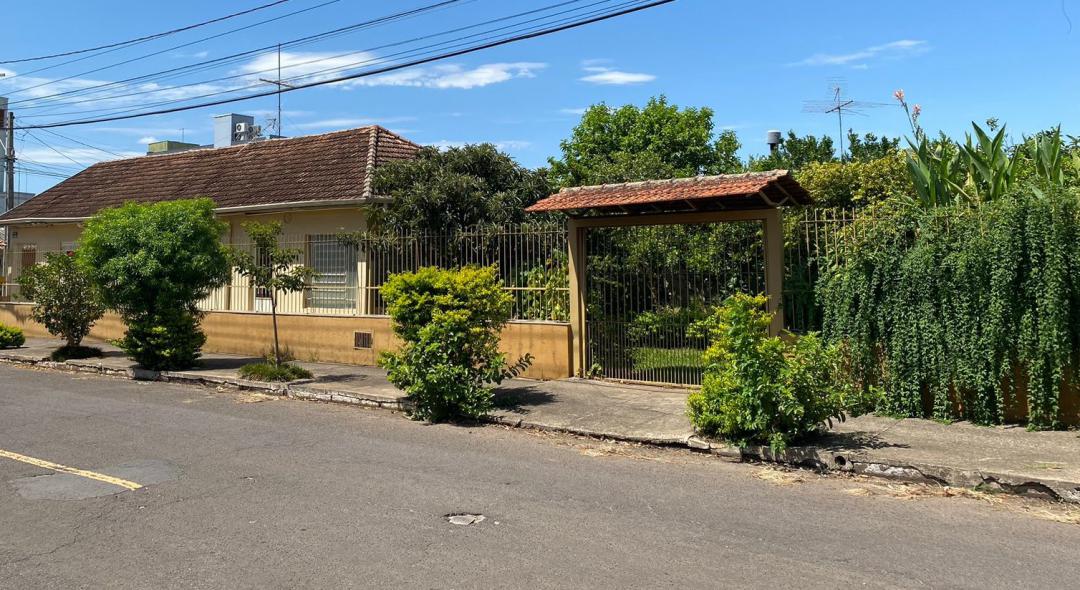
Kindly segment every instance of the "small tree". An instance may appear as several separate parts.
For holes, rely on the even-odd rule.
[[[25,270],[20,280],[23,292],[28,299],[34,302],[32,317],[46,328],[50,334],[64,338],[68,349],[77,349],[95,322],[104,314],[104,307],[99,290],[77,264],[74,256],[58,253],[49,253],[44,264],[39,264]]]
[[[448,270],[428,266],[415,272],[392,275],[382,288],[395,333],[405,342],[399,352],[384,353],[379,363],[388,369],[388,379],[396,386],[405,391],[416,404],[415,418],[438,421],[462,417],[477,418],[487,413],[492,406],[492,394],[488,386],[526,368],[531,362],[531,356],[527,355],[508,368],[504,354],[499,352],[500,331],[511,315],[512,298],[499,284],[494,267],[466,267],[459,270]]]
[[[317,274],[313,268],[298,263],[302,254],[300,249],[280,248],[279,239],[283,229],[281,222],[249,222],[242,224],[254,247],[253,251],[230,249],[230,259],[239,274],[248,278],[254,288],[268,290],[270,298],[274,340],[273,345],[273,365],[280,368],[283,361],[279,341],[278,325],[276,313],[279,293],[301,292]]]
[[[228,280],[229,268],[221,238],[226,226],[214,217],[214,203],[208,199],[191,199],[148,204],[132,203],[102,210],[87,222],[76,257],[80,266],[100,292],[106,307],[120,313],[128,329],[119,346],[138,362],[150,370],[170,370],[190,367],[196,361],[205,338],[198,325],[201,314],[196,304]]]

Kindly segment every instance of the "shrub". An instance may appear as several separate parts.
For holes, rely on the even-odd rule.
[[[50,359],[55,362],[63,362],[71,360],[103,357],[101,349],[94,347],[65,345],[58,348],[51,353]]]
[[[147,204],[129,203],[120,207],[102,210],[88,221],[76,256],[81,266],[101,292],[105,305],[120,314],[129,329],[118,345],[130,356],[145,367],[154,370],[189,368],[196,360],[205,337],[199,329],[198,302],[229,278],[230,267],[220,240],[226,226],[214,218],[214,203],[207,198]]]
[[[13,348],[22,346],[25,342],[25,338],[22,330],[16,327],[11,327],[0,324],[0,348]]]
[[[50,334],[64,338],[66,342],[65,348],[78,348],[84,338],[89,332],[95,321],[103,315],[104,308],[99,291],[77,264],[73,256],[57,253],[48,253],[45,263],[33,266],[25,270],[20,280],[23,294],[34,303],[32,314],[34,320],[42,324]]]
[[[117,346],[147,369],[158,371],[182,369],[194,366],[200,356],[200,350],[207,338],[199,328],[199,315],[186,310],[178,310],[139,317],[129,317],[127,321],[127,329],[123,337],[116,342]]]
[[[798,182],[814,197],[815,204],[821,206],[864,206],[890,198],[912,194],[914,189],[904,156],[898,151],[877,159],[844,163],[836,162],[819,162],[811,163],[797,173]]]
[[[775,450],[782,450],[791,442],[818,430],[824,422],[844,418],[844,387],[838,377],[838,357],[835,348],[826,346],[815,335],[804,335],[793,343],[767,335],[772,315],[764,310],[766,297],[737,294],[727,299],[713,314],[696,327],[710,337],[712,343],[703,355],[706,366],[701,389],[688,397],[688,414],[695,428],[704,434],[721,436],[737,444],[767,443]]]
[[[313,377],[311,372],[297,365],[268,361],[264,362],[253,363],[242,366],[239,371],[240,377],[248,380],[274,382],[286,382],[301,379],[309,379]]]
[[[519,360],[512,369],[507,367],[505,355],[498,351],[500,331],[511,314],[512,297],[499,285],[495,268],[466,267],[459,270],[447,270],[429,267],[414,272],[393,275],[382,288],[395,333],[404,341],[400,351],[383,355],[379,363],[388,369],[388,378],[396,386],[406,392],[416,405],[414,416],[419,419],[438,421],[459,418],[479,418],[491,410],[492,396],[488,384],[501,382],[508,375],[527,366],[532,360],[528,355]]]

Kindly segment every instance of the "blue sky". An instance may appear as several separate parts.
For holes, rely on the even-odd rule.
[[[639,104],[660,93],[679,105],[712,107],[717,127],[735,129],[743,143],[744,155],[763,152],[766,129],[837,135],[834,117],[803,112],[804,100],[827,100],[832,79],[840,78],[850,98],[889,104],[844,121],[855,130],[902,135],[908,124],[890,95],[903,87],[910,102],[922,104],[924,127],[959,135],[971,121],[997,117],[1017,135],[1061,123],[1067,132],[1079,133],[1080,2],[1075,0],[848,2],[678,0],[672,4],[587,27],[345,85],[325,86],[284,95],[284,134],[292,136],[378,123],[422,144],[495,143],[529,167],[544,164],[575,124],[581,109],[593,103]],[[284,19],[178,49],[171,47],[317,5],[327,0],[293,0],[237,19],[39,72],[29,70],[63,61],[0,64],[0,95],[23,100],[191,64],[340,27],[399,10],[429,4],[432,0],[393,2],[343,0]],[[15,26],[6,32],[0,61],[93,46],[159,32],[263,4],[269,0],[157,2],[119,0],[41,1],[4,7]],[[143,153],[146,140],[165,139],[211,142],[211,115],[230,111],[254,114],[261,123],[273,115],[277,100],[270,97],[235,104],[131,120],[55,129],[67,139],[39,130],[17,138],[18,155],[34,169],[69,173],[97,160]],[[314,69],[386,58],[394,49],[363,50],[551,4],[558,0],[472,0],[421,16],[285,51],[286,77],[309,74]],[[229,76],[255,84],[261,70],[276,65],[276,55],[267,54],[133,90],[158,93],[51,108],[54,113],[109,107],[115,110],[220,90],[222,82],[169,90],[159,88]],[[39,99],[12,105],[22,125],[79,117],[50,115]],[[58,181],[54,177],[19,174],[18,189],[37,192]],[[87,75],[83,72],[159,51],[163,53]]]

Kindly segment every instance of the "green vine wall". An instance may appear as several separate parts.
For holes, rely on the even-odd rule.
[[[1025,381],[1028,426],[1039,430],[1061,426],[1060,398],[1063,384],[1075,364],[1080,343],[1080,189],[1039,189],[1029,186],[990,202],[919,208],[898,200],[882,204],[870,215],[846,229],[846,241],[818,286],[826,337],[844,344],[853,378],[865,387],[880,387],[884,393],[879,411],[899,416],[965,419],[984,424],[1004,423],[1008,405],[1018,403],[1017,368]]]

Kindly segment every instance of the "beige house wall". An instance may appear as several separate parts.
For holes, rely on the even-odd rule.
[[[366,289],[367,268],[362,256],[357,258],[357,303],[352,309],[323,310],[311,306],[303,293],[283,295],[279,303],[279,325],[281,341],[298,360],[374,365],[381,351],[394,350],[399,344],[392,334],[388,317],[368,315]],[[246,278],[233,274],[232,284],[215,291],[203,304],[209,310],[203,320],[203,328],[207,336],[206,351],[258,356],[266,352],[272,341],[272,326],[268,303],[256,300]],[[562,322],[511,322],[504,330],[502,345],[511,362],[528,353],[535,358],[524,376],[537,379],[565,378],[571,375],[570,327]],[[344,209],[224,215],[220,218],[229,225],[223,242],[245,244],[248,240],[241,226],[245,221],[281,221],[284,227],[283,246],[301,247],[310,236],[365,230],[366,226],[363,212],[355,208]],[[37,248],[39,263],[47,252],[62,251],[78,241],[83,228],[80,223],[16,226],[9,255],[5,263],[4,276],[17,281],[22,246],[32,245]],[[30,319],[30,305],[17,302],[17,296],[12,303],[0,303],[0,323],[21,326],[31,336],[47,336],[45,330]],[[108,313],[94,328],[92,336],[101,340],[121,337],[125,328],[118,317]],[[354,348],[354,335],[358,331],[372,333],[371,348]]]
[[[401,344],[393,334],[388,317],[358,317],[295,315],[285,314],[278,317],[281,344],[299,361],[327,362],[374,366],[381,352],[396,350]],[[570,377],[571,370],[570,326],[562,323],[521,321],[508,324],[502,332],[501,349],[512,363],[525,354],[533,355],[533,363],[522,376],[529,378],[546,380]],[[271,316],[264,314],[237,312],[206,312],[201,326],[207,336],[204,351],[254,356],[262,356],[268,352],[273,338]],[[19,326],[30,337],[49,337],[45,329],[31,318],[31,303],[0,302],[0,324]],[[124,325],[118,316],[110,312],[94,326],[90,336],[100,340],[116,339],[124,334]],[[370,348],[354,348],[355,332],[371,332]]]

